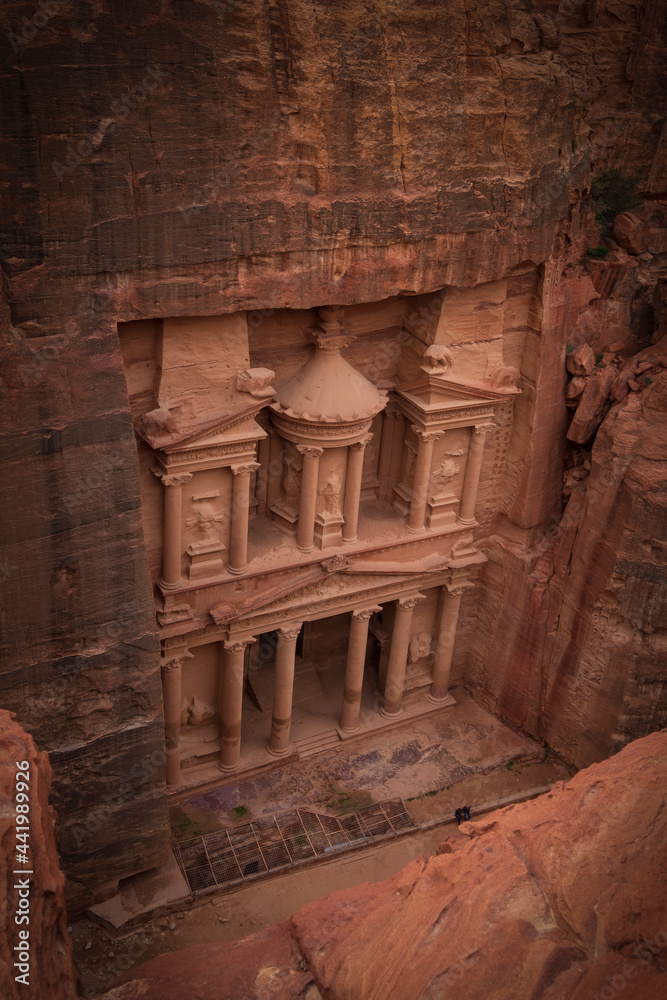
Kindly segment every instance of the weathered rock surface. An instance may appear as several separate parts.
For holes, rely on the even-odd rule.
[[[2,929],[0,936],[0,994],[4,1000],[19,1000],[26,997],[36,1000],[72,1000],[76,997],[75,976],[64,906],[64,877],[60,869],[54,834],[56,815],[48,800],[51,783],[51,770],[46,752],[38,752],[33,741],[13,719],[12,713],[0,710],[0,882],[2,886],[3,904],[0,910]],[[17,825],[17,815],[28,816],[29,823]],[[17,851],[17,845],[27,844],[28,853]],[[22,776],[19,799],[17,792],[18,775]],[[28,833],[27,841],[17,835],[17,831]],[[24,950],[27,944],[27,962],[23,962]],[[27,857],[28,864],[21,863]]]
[[[599,990],[602,997],[621,995],[629,1000],[662,1000],[667,982],[667,869],[663,852],[667,829],[667,732],[634,742],[613,759],[590,768],[531,802],[503,809],[460,827],[464,836],[451,837],[429,861],[420,857],[391,880],[333,894],[299,911],[278,927],[232,944],[206,945],[158,957],[124,976],[106,996],[111,1000],[175,1000],[185,995],[201,1000],[326,997],[330,1000],[429,1000],[452,995],[464,1000],[493,995],[494,1000],[523,1000],[529,998],[587,1000]]]
[[[0,334],[3,349],[0,501],[3,509],[1,698],[50,752],[73,908],[113,893],[119,878],[161,861],[168,835],[161,757],[163,740],[154,611],[142,531],[137,458],[116,324],[129,320],[230,314],[236,310],[378,302],[406,292],[419,307],[438,293],[445,315],[491,313],[504,337],[469,339],[469,369],[521,360],[521,395],[515,404],[506,469],[487,474],[480,493],[502,495],[501,515],[483,529],[495,537],[480,606],[464,609],[457,667],[497,711],[536,733],[546,686],[545,632],[556,627],[543,600],[553,558],[543,536],[561,512],[562,454],[569,413],[564,401],[566,343],[588,343],[595,352],[620,338],[632,353],[649,343],[655,323],[665,330],[665,282],[646,277],[641,256],[574,267],[594,233],[588,192],[592,173],[612,164],[640,176],[643,191],[658,198],[667,188],[662,140],[665,9],[661,3],[524,2],[440,4],[314,0],[203,0],[195,5],[59,4],[54,14],[9,0],[0,12],[6,54],[0,72],[6,104],[0,189],[9,201],[3,217]],[[582,672],[606,711],[575,713],[560,750],[583,762],[650,725],[656,688],[652,640],[605,640],[615,666],[590,668],[598,633],[592,626],[583,647],[577,634],[553,667],[562,698],[552,711],[569,715],[568,680],[557,671]],[[656,587],[653,554],[632,561],[634,635],[657,635],[653,609],[642,613],[638,596]],[[600,592],[577,586],[587,569],[576,564],[557,575],[566,606],[588,626]],[[638,550],[655,540],[653,490],[645,504],[639,484],[624,545]],[[626,685],[626,658],[631,648],[644,665]],[[560,534],[567,539],[577,532],[573,505]],[[495,293],[485,307],[476,286]]]

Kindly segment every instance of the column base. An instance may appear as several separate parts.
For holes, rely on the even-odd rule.
[[[356,542],[358,539],[358,535],[356,534],[352,537],[346,538],[344,535],[342,538],[343,543],[349,543]]]
[[[357,725],[353,727],[343,727],[341,724],[338,728],[339,732],[345,735],[351,735],[356,733],[361,730],[361,724],[357,722]]]
[[[448,692],[444,695],[437,696],[430,693],[427,698],[429,703],[435,706],[440,707],[454,706],[456,702],[452,695]]]
[[[297,545],[298,552],[299,551],[305,553],[309,553],[315,550],[315,545],[314,543],[309,546],[305,547],[304,547]]]
[[[158,577],[158,585],[163,592],[171,592],[179,590],[184,587],[184,582],[182,577],[175,583],[167,583],[162,577]]]
[[[425,525],[418,528],[412,527],[408,524],[406,525],[408,532],[415,534],[422,534],[426,532],[426,528]]]
[[[278,758],[284,757],[290,754],[292,750],[290,746],[280,749],[273,748],[270,743],[267,743],[265,748],[267,752],[272,756]]]
[[[390,720],[395,721],[403,717],[404,711],[402,707],[397,710],[393,711],[388,711],[384,706],[380,709],[379,714],[384,718]]]
[[[475,526],[477,523],[476,518],[474,517],[470,519],[463,519],[457,516],[456,523],[466,527]]]
[[[224,765],[218,761],[217,767],[222,773],[230,774],[234,772],[239,769],[240,765],[240,760],[232,765]]]
[[[247,564],[244,566],[239,568],[233,567],[228,563],[226,567],[228,573],[235,575],[239,575],[247,570]]]

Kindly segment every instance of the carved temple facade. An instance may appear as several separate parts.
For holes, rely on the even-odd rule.
[[[451,353],[443,344],[427,343],[396,321],[379,337],[366,317],[357,336],[350,333],[343,308],[329,307],[304,313],[262,313],[125,325],[121,335],[141,465],[145,529],[161,635],[163,700],[170,788],[203,786],[216,773],[258,769],[316,742],[322,732],[343,740],[455,703],[449,691],[461,597],[474,587],[475,570],[486,559],[473,543],[487,432],[494,432],[516,389],[453,379]],[[291,328],[282,348],[280,325]]]

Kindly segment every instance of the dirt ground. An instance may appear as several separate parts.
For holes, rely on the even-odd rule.
[[[420,855],[431,856],[439,844],[451,836],[459,836],[457,826],[450,820],[454,809],[464,804],[471,805],[474,820],[484,806],[491,808],[509,798],[532,794],[560,780],[567,780],[573,773],[557,760],[546,758],[532,763],[512,759],[488,773],[473,774],[447,787],[440,784],[409,798],[408,807],[416,823],[427,828],[398,839],[354,853],[344,854],[324,863],[250,884],[240,889],[196,900],[184,899],[180,908],[154,915],[129,933],[113,932],[88,919],[82,919],[70,926],[82,997],[91,998],[109,987],[113,980],[124,971],[165,952],[178,950],[195,944],[235,940],[282,921],[303,906],[333,891],[368,882],[377,882],[389,877]]]

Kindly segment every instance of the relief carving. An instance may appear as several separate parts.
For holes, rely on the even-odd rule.
[[[342,476],[339,470],[334,469],[330,472],[324,485],[318,492],[318,496],[322,496],[324,500],[324,504],[325,514],[333,517],[340,516],[340,496],[342,481]]]
[[[413,634],[410,640],[408,655],[408,663],[415,663],[431,654],[431,650],[432,636],[430,632],[421,632],[423,633]]]
[[[195,549],[212,544],[219,544],[220,540],[217,525],[224,523],[225,517],[221,509],[217,509],[212,502],[200,502],[192,505],[192,515],[186,519],[185,524],[189,530],[196,529],[200,537],[195,540],[191,547]]]
[[[457,450],[452,452],[447,452],[438,469],[434,471],[431,477],[431,486],[434,493],[441,492],[459,473],[461,469],[461,463],[455,459],[463,454],[463,450]]]

